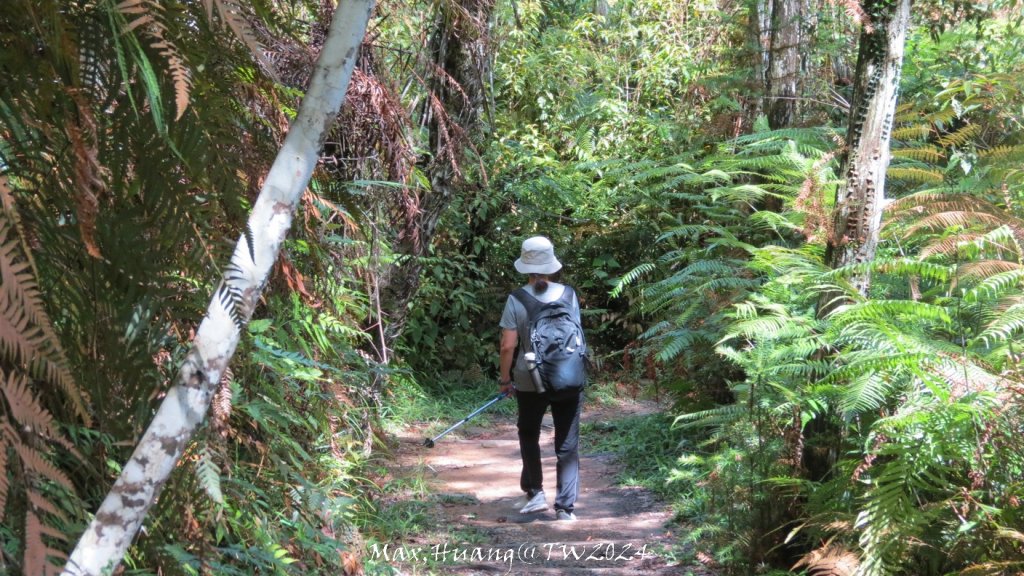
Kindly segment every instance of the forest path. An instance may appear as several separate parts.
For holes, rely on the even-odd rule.
[[[665,555],[676,544],[671,509],[644,488],[616,486],[615,479],[621,470],[613,454],[588,451],[586,434],[581,439],[581,493],[576,505],[577,522],[556,521],[553,508],[534,514],[520,515],[513,502],[522,495],[517,485],[521,466],[514,416],[497,415],[474,420],[438,442],[434,449],[424,448],[422,432],[409,428],[398,435],[394,474],[420,474],[429,485],[435,524],[428,532],[402,544],[416,548],[421,556],[414,562],[402,564],[409,574],[517,574],[682,575],[705,576],[712,574],[704,565],[672,565]],[[582,422],[606,422],[658,409],[651,403],[625,402],[614,405],[585,405]],[[544,418],[541,442],[548,505],[553,505],[555,460],[550,412]],[[409,549],[390,552],[408,553]]]

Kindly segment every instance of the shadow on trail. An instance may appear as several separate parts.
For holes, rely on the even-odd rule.
[[[541,444],[549,509],[529,515],[519,514],[514,504],[521,495],[518,485],[521,463],[513,419],[481,421],[439,441],[432,450],[422,446],[422,437],[411,430],[400,436],[396,457],[401,473],[421,473],[429,483],[436,505],[436,530],[415,540],[425,543],[432,556],[428,566],[413,569],[413,574],[539,574],[678,575],[709,576],[715,573],[700,565],[674,565],[668,552],[678,545],[670,507],[643,488],[615,486],[615,477],[620,470],[612,454],[587,452],[586,436],[581,439],[581,491],[575,511],[579,521],[556,521],[553,506],[555,471],[552,428],[549,414],[542,429]],[[605,420],[605,414],[584,411],[583,421]]]

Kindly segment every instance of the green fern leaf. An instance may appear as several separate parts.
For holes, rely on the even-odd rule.
[[[916,183],[931,184],[937,184],[944,181],[944,175],[939,169],[929,169],[913,167],[905,167],[893,165],[889,167],[886,173],[888,177],[894,180],[905,181]]]
[[[225,502],[221,488],[220,467],[215,461],[208,447],[201,450],[199,459],[196,463],[196,474],[199,481],[200,485],[213,502],[223,506]]]
[[[960,147],[964,146],[972,139],[978,136],[981,132],[982,128],[980,124],[968,124],[954,132],[944,135],[939,138],[939,143],[943,148]]]

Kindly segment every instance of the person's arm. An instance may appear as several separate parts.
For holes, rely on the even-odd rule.
[[[511,375],[512,364],[514,360],[514,355],[518,340],[518,334],[517,330],[511,329],[502,329],[500,344],[499,371],[499,379],[500,391],[503,393],[514,393],[515,390]]]

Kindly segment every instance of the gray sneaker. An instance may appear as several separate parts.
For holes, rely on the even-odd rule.
[[[547,509],[546,497],[543,491],[538,491],[520,510],[520,514],[525,514],[542,511]]]
[[[556,519],[562,521],[576,521],[577,519],[574,513],[562,509],[558,509],[556,513]]]

